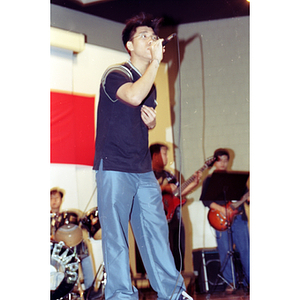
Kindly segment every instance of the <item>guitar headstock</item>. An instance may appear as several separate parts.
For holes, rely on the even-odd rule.
[[[214,163],[216,160],[217,159],[213,156],[210,157],[205,160],[205,165],[208,167],[212,167]]]

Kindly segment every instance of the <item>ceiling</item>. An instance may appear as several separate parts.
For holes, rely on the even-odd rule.
[[[155,17],[163,18],[162,26],[185,24],[193,22],[197,22],[220,19],[237,17],[249,15],[249,8],[250,4],[245,0],[50,0],[52,4],[58,5],[96,16],[121,23],[125,23],[127,19],[128,19],[142,11],[151,14]]]

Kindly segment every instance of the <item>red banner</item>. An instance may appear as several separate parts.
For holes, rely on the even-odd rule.
[[[50,128],[51,148],[51,163],[72,164],[93,165],[95,136],[94,117],[94,108],[95,98],[92,96],[84,96],[65,93],[51,92],[50,97],[50,118],[51,124]]]

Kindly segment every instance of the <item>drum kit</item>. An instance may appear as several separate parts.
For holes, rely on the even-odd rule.
[[[87,239],[98,241],[102,238],[102,233],[98,215],[98,210],[96,206],[85,214],[77,209],[66,210],[58,214],[50,213],[50,296],[51,300],[74,300],[76,299],[81,300],[104,299],[104,289],[106,281],[106,275],[104,267],[104,263],[100,264],[99,268],[95,276],[93,271],[92,264],[87,245]],[[83,277],[84,284],[82,283],[81,277]]]

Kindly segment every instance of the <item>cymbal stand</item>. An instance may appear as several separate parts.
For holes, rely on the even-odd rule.
[[[92,291],[93,286],[94,288],[94,292],[96,292],[97,293],[100,287],[99,295],[101,295],[101,299],[104,299],[104,294],[106,282],[106,274],[104,265],[104,261],[99,267],[94,279],[94,280],[86,295],[86,300],[89,300],[90,295]],[[100,277],[100,286],[98,287],[96,286],[95,288],[95,283],[97,279],[100,272],[101,271],[102,271],[101,273],[102,277]]]

